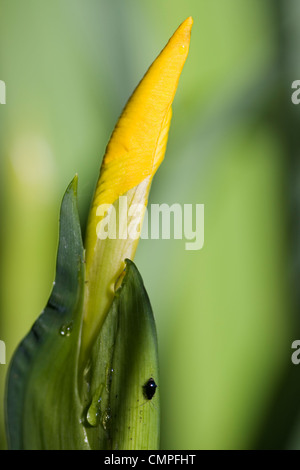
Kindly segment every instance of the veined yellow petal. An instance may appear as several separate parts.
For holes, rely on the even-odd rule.
[[[99,223],[104,216],[101,207],[112,205],[114,215],[120,195],[128,195],[129,205],[138,203],[146,206],[152,178],[164,158],[172,112],[171,108],[181,73],[189,51],[190,35],[193,21],[190,16],[177,29],[165,47],[150,67],[126,105],[113,132],[104,156],[87,226],[86,239],[86,284],[84,305],[83,348],[90,343],[102,324],[113,299],[115,284],[124,266],[125,258],[133,259],[138,240],[111,239],[99,240]],[[142,224],[143,213],[139,219]]]
[[[104,157],[100,175],[99,184],[97,188],[94,201],[95,205],[103,203],[113,203],[119,196],[138,184],[146,177],[155,173],[163,158],[165,148],[157,152],[157,148],[161,133],[165,132],[167,119],[175,94],[181,72],[188,54],[192,18],[188,18],[176,31],[166,46],[151,66],[128,102],[116,126],[109,143]],[[110,175],[111,168],[115,168],[115,164],[126,178],[115,181]]]
[[[153,176],[164,158],[171,116],[171,107],[176,91],[179,79],[181,73],[189,51],[190,35],[193,21],[190,16],[177,29],[165,47],[150,67],[131,97],[128,102],[113,132],[104,156],[88,222],[86,243],[88,247],[96,237],[96,226],[98,222],[96,218],[97,207],[102,204],[112,204],[118,197],[137,185],[148,176]]]

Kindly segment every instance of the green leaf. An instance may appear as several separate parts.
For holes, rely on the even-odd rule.
[[[19,346],[11,362],[8,377],[6,395],[6,418],[8,445],[10,449],[59,449],[84,448],[86,443],[84,428],[80,422],[81,403],[78,395],[77,376],[77,368],[81,323],[81,310],[84,278],[83,261],[83,249],[77,207],[77,177],[75,177],[65,193],[62,203],[60,217],[60,231],[55,282],[52,293],[45,309],[33,326],[31,330]]]
[[[141,277],[136,267],[132,261],[126,259],[126,272],[122,285],[117,291],[111,308],[93,350],[89,369],[92,373],[90,379],[86,378],[91,391],[90,404],[87,413],[90,423],[98,423],[97,429],[88,429],[88,437],[93,449],[97,447],[97,442],[102,441],[102,448],[115,450],[120,449],[155,450],[159,448],[160,426],[159,386],[151,400],[147,399],[143,388],[150,378],[154,379],[155,383],[159,384],[158,367],[157,337],[154,319],[149,299]],[[99,356],[104,361],[105,367],[99,363]]]
[[[151,306],[140,275],[132,262],[126,259],[126,271],[121,287],[117,290],[110,310],[94,344],[88,361],[83,369],[79,365],[82,328],[84,285],[84,253],[77,207],[77,177],[75,177],[65,193],[61,206],[59,242],[55,283],[46,308],[15,352],[9,370],[6,389],[6,423],[9,449],[157,449],[159,441],[159,387],[150,401],[144,394],[144,385],[152,377],[158,385],[157,337]]]

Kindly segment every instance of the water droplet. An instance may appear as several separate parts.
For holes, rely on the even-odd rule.
[[[73,322],[72,322],[65,324],[61,326],[60,331],[60,335],[63,336],[70,336],[71,333],[73,328]]]
[[[104,387],[102,383],[99,388],[96,391],[92,399],[92,401],[87,412],[86,419],[89,424],[89,425],[94,427],[98,425],[100,420],[101,410],[102,395]]]
[[[108,407],[108,410],[107,408],[103,414],[102,421],[102,425],[105,431],[106,430],[107,430],[109,423],[109,422],[111,418],[110,410]]]
[[[88,410],[86,418],[89,425],[93,427],[97,426],[99,422],[100,412],[100,402],[96,407],[94,403],[92,403],[92,404]]]

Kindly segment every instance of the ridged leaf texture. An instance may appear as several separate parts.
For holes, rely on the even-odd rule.
[[[151,378],[159,385],[158,372],[157,339],[152,309],[139,272],[132,261],[126,259],[126,272],[121,286],[116,292],[110,309],[85,364],[79,362],[81,342],[85,278],[84,252],[77,206],[77,176],[67,189],[62,202],[60,216],[60,229],[55,282],[48,303],[28,334],[19,345],[11,361],[6,386],[6,421],[8,448],[13,449],[61,450],[116,449],[159,449],[159,386],[150,400],[145,393],[145,385]]]

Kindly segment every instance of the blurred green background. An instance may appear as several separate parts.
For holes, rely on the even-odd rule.
[[[150,2],[134,0],[0,0],[0,79],[6,82],[8,103],[0,107],[0,339],[6,342],[7,363],[16,347],[46,304],[53,282],[57,244],[59,207],[65,189],[76,172],[79,176],[79,202],[83,228],[105,148],[117,118],[136,85],[179,24],[189,15],[194,19],[190,51],[176,94],[166,157],[154,180],[149,203],[205,204],[205,244],[201,251],[185,251],[184,240],[141,240],[135,260],[144,280],[157,321],[160,356],[160,382],[162,401],[162,449],[209,449],[300,448],[300,368],[291,363],[291,343],[300,337],[299,297],[300,261],[300,181],[298,136],[300,109],[291,103],[291,83],[300,77],[300,3],[296,0],[184,0],[154,0]],[[7,364],[0,365],[0,398],[2,404]],[[0,448],[6,448],[2,405],[0,416]]]

